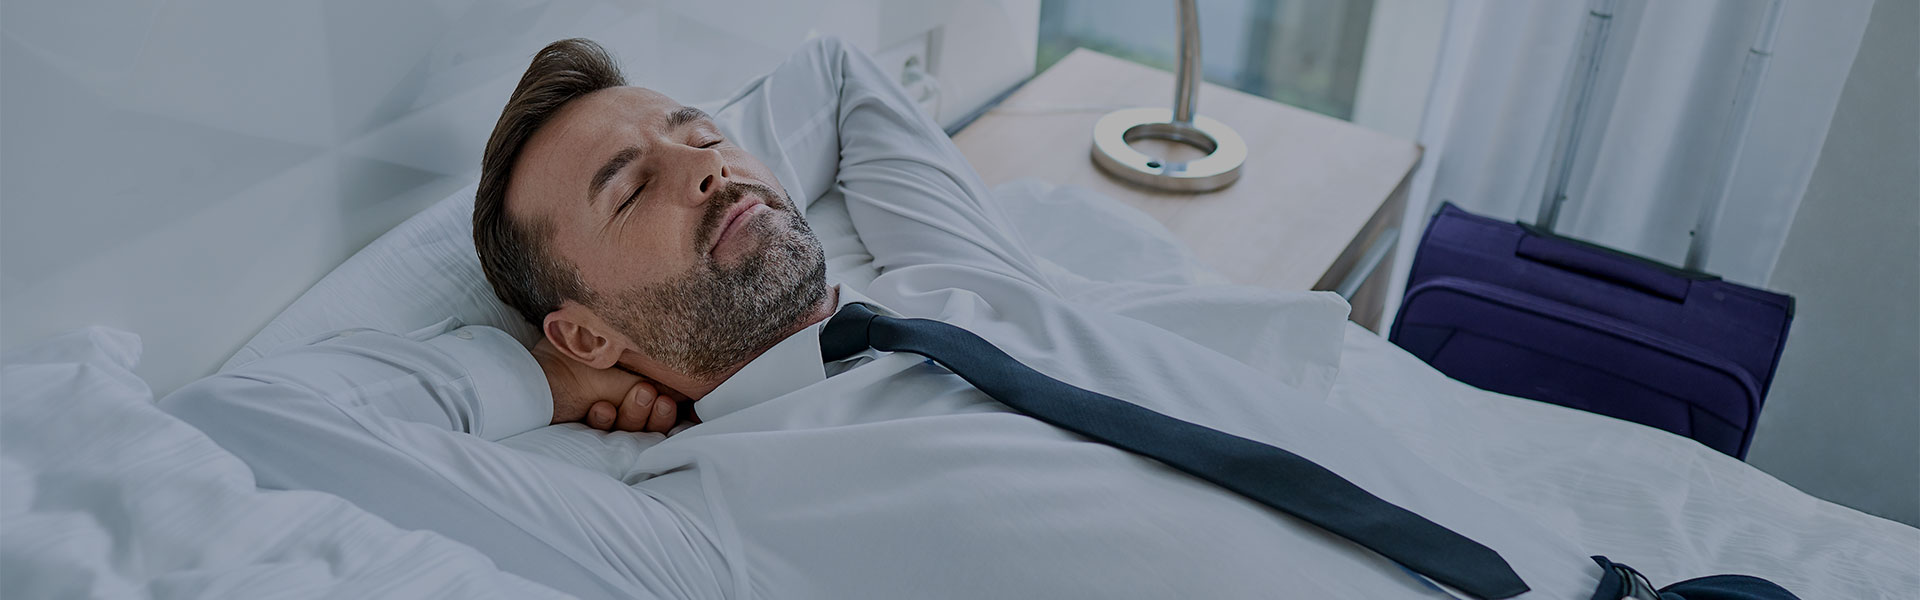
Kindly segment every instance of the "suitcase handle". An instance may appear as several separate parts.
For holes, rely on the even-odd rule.
[[[1556,239],[1524,235],[1515,251],[1518,256],[1559,268],[1618,283],[1676,302],[1683,302],[1690,286],[1690,279],[1666,272],[1672,268],[1664,265],[1653,265],[1661,268],[1650,268],[1646,261],[1632,257],[1621,256]]]

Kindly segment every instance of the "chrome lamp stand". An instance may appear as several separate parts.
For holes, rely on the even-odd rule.
[[[1098,167],[1118,179],[1153,189],[1178,192],[1209,192],[1229,186],[1238,179],[1247,154],[1246,144],[1233,130],[1217,120],[1194,114],[1202,75],[1200,34],[1195,0],[1178,0],[1179,26],[1179,58],[1173,109],[1141,107],[1118,110],[1105,115],[1094,125],[1092,157]],[[1143,139],[1158,139],[1184,144],[1206,152],[1206,156],[1190,161],[1176,162],[1157,159],[1134,149],[1129,143]]]

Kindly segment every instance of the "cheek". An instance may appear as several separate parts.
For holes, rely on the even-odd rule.
[[[668,267],[657,260],[644,259],[640,253],[609,252],[600,258],[601,263],[587,274],[587,285],[602,296],[621,294],[633,290],[646,288],[669,277]]]
[[[679,228],[669,227],[668,223],[681,223],[661,215],[633,214],[626,225],[610,238],[600,258],[612,277],[628,282],[651,282],[663,280],[693,268],[699,259],[695,251],[696,239],[693,230],[695,226],[682,223]]]

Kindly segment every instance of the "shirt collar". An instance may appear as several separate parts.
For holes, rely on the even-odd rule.
[[[821,329],[828,319],[822,319],[791,335],[767,350],[694,404],[702,420],[712,420],[825,380],[826,372],[819,341]],[[848,304],[861,303],[884,315],[895,314],[850,287],[836,282],[832,284],[837,292],[836,312]]]

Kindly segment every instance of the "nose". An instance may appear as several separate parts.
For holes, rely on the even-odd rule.
[[[695,149],[695,155],[691,158],[688,197],[690,204],[700,204],[707,201],[720,190],[725,187],[733,173],[718,150],[710,149]]]

